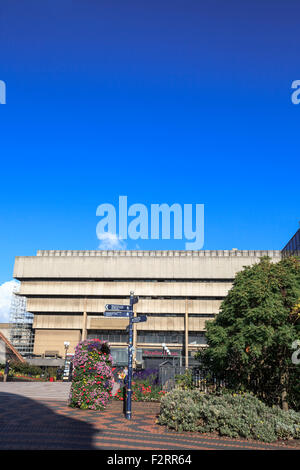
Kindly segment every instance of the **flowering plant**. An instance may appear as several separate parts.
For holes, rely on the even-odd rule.
[[[143,382],[145,386],[146,385],[159,385],[159,370],[157,369],[141,369],[143,370],[134,371],[133,375],[133,379],[139,382]]]
[[[73,371],[72,384],[68,404],[72,407],[77,407],[84,409],[103,410],[112,396],[113,381],[112,364],[112,357],[110,353],[110,348],[107,342],[103,342],[97,339],[81,341],[76,347],[73,362]]]
[[[142,382],[138,381],[137,382],[133,381],[132,384],[132,401],[160,401],[161,397],[165,395],[165,391],[161,390],[159,386],[155,386],[146,384]],[[116,394],[114,399],[124,401],[123,391],[121,387]]]

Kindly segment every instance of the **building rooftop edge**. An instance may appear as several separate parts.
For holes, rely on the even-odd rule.
[[[281,257],[281,250],[243,250],[233,249],[231,250],[199,250],[195,251],[189,250],[37,250],[37,256],[42,257],[52,257],[56,256],[61,257],[76,257],[80,256],[89,257],[106,257],[110,256],[131,257],[210,257],[214,256],[219,257],[235,256],[246,257],[252,256],[256,257],[260,256]]]

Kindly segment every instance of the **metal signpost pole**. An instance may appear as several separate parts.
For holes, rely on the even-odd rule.
[[[133,342],[133,323],[143,322],[147,321],[147,316],[143,315],[134,318],[133,305],[138,302],[138,297],[134,296],[134,292],[130,292],[130,305],[106,304],[105,309],[104,316],[117,318],[124,317],[129,318],[129,323],[128,327],[129,331],[128,352],[128,367],[127,382],[126,386],[127,390],[126,399],[126,411],[125,415],[126,419],[131,419],[132,380],[132,375],[133,349],[134,351]]]
[[[130,292],[130,307],[129,328],[129,333],[128,356],[128,376],[127,385],[126,408],[126,419],[131,420],[131,413],[132,391],[132,366],[133,344],[133,305],[138,302],[138,298],[133,296],[134,292]]]
[[[126,419],[131,419],[131,411],[132,385],[132,356],[133,350],[132,352],[133,344],[133,326],[132,319],[133,313],[130,313],[129,322],[129,334],[128,355],[128,367],[127,384],[126,405]]]

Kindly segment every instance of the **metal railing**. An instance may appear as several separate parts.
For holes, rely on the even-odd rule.
[[[207,371],[203,370],[196,366],[191,366],[187,367],[183,366],[172,366],[168,364],[165,365],[161,365],[159,369],[159,382],[163,390],[170,391],[175,388],[186,385],[187,387],[196,388],[205,393],[209,393],[226,386],[225,380],[217,377]]]

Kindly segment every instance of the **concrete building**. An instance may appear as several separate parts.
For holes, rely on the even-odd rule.
[[[136,305],[136,314],[147,314],[147,322],[135,324],[134,341],[137,363],[142,363],[147,367],[156,366],[162,359],[163,354],[162,343],[166,343],[172,355],[179,358],[191,354],[201,346],[205,347],[205,322],[214,318],[218,313],[222,301],[231,287],[235,274],[245,266],[257,263],[262,256],[269,256],[275,263],[281,259],[281,251],[253,251],[232,249],[213,251],[64,251],[38,251],[36,256],[15,257],[14,277],[22,282],[19,294],[27,298],[27,310],[34,314],[33,328],[35,333],[34,354],[43,356],[56,355],[65,356],[64,342],[70,342],[68,353],[72,353],[79,340],[90,338],[106,339],[110,342],[115,362],[126,364],[128,335],[126,331],[128,318],[108,318],[103,315],[106,303],[128,304],[130,291],[139,296],[139,301]]]

